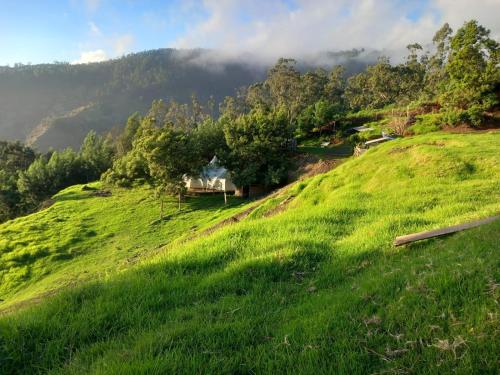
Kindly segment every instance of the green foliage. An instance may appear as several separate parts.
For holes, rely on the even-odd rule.
[[[432,113],[430,114],[416,115],[416,122],[409,129],[412,133],[418,135],[438,131],[440,130],[444,122],[442,114],[438,113]]]
[[[395,66],[390,64],[388,60],[383,58],[375,66],[370,66],[363,72],[349,78],[345,90],[345,97],[351,109],[374,109],[393,104],[406,105],[419,100],[434,101],[438,100],[443,109],[443,117],[448,124],[467,123],[477,127],[483,122],[484,112],[498,103],[495,91],[500,80],[499,61],[499,43],[489,37],[490,32],[475,21],[468,21],[454,34],[447,23],[436,33],[433,39],[435,51],[431,56],[429,52],[421,54],[422,46],[418,44],[408,44],[409,55],[406,62]]]
[[[40,156],[31,164],[27,170],[21,173],[18,182],[18,187],[20,192],[25,195],[28,202],[35,206],[46,198],[54,194],[63,188],[80,182],[84,175],[82,161],[74,151],[69,148],[60,152],[56,151],[51,154],[50,157]]]
[[[29,166],[26,170],[20,172],[16,182],[17,188],[21,196],[22,200],[26,205],[20,212],[25,212],[28,210],[36,208],[41,202],[65,187],[79,183],[92,181],[98,178],[111,164],[113,153],[110,141],[102,137],[91,131],[85,139],[85,140],[78,154],[69,148],[63,151],[55,151],[51,153],[38,156]]]
[[[123,187],[129,187],[133,185],[134,181],[141,182],[145,182],[149,180],[150,176],[149,169],[146,161],[141,152],[135,149],[132,149],[126,154],[114,161],[112,167],[102,174],[101,180],[106,183]]]
[[[37,306],[0,318],[1,373],[81,373],[133,374],[142,373],[342,373],[350,374],[411,372],[418,373],[495,373],[498,366],[498,322],[496,316],[498,296],[498,222],[438,239],[432,239],[397,249],[391,245],[395,236],[457,224],[499,213],[499,133],[476,134],[433,134],[391,141],[346,162],[333,171],[296,184],[283,194],[294,198],[285,211],[268,218],[260,214],[193,241],[172,244],[156,257],[127,272],[105,276],[83,286],[70,288],[56,297],[46,298]],[[87,265],[91,266],[91,278],[99,272],[94,252],[112,243],[119,248],[106,264],[105,271],[124,265],[125,253],[137,254],[136,245],[150,251],[152,242],[159,244],[173,225],[180,225],[175,231],[186,231],[200,219],[211,217],[192,210],[192,216],[164,222],[161,234],[147,225],[153,206],[147,194],[121,196],[100,209],[102,203],[81,197],[56,204],[52,210],[65,208],[68,225],[61,223],[54,229],[78,228],[76,208],[88,203],[87,229],[99,232],[94,243],[82,243],[89,253]],[[41,225],[37,215],[23,225]],[[116,235],[106,239],[105,226]],[[272,209],[277,199],[263,209]],[[1,227],[16,232],[18,228]]]
[[[180,205],[180,197],[186,191],[184,177],[198,174],[204,164],[204,160],[200,158],[200,154],[196,148],[196,143],[194,137],[190,137],[189,133],[179,130],[174,129],[173,125],[167,125],[161,128],[152,127],[145,130],[144,134],[134,143],[134,147],[144,159],[148,167],[149,175],[149,183],[156,188],[159,195],[164,193],[178,195]]]
[[[147,182],[151,185],[156,187],[159,194],[167,193],[182,195],[185,189],[183,180],[186,175],[196,175],[207,162],[215,155],[227,151],[222,122],[213,120],[193,95],[191,106],[180,105],[175,102],[166,103],[162,100],[154,101],[147,115],[141,119],[135,115],[130,118],[122,134],[118,136],[118,146],[124,139],[129,146],[122,148],[128,152],[119,156],[114,162],[112,167],[102,177],[102,181],[120,186],[131,186],[134,182]]]
[[[300,138],[306,138],[316,131],[322,126],[326,125],[332,121],[339,119],[342,114],[344,109],[339,102],[331,102],[324,99],[322,99],[307,107],[299,114],[295,131],[295,135]]]
[[[114,151],[110,139],[98,136],[94,131],[90,131],[84,140],[79,153],[83,166],[85,177],[87,178],[87,182],[98,180],[103,172],[107,170],[111,167],[114,154]],[[126,129],[126,131],[131,129]]]
[[[120,157],[124,155],[131,150],[133,145],[133,141],[140,126],[142,120],[140,115],[137,111],[128,118],[128,119],[124,129],[119,135],[116,140],[116,144],[117,154]]]
[[[424,86],[425,66],[424,67],[425,58],[418,60],[418,51],[423,48],[418,44],[413,44],[408,46],[410,53],[406,63],[395,66],[391,65],[388,58],[380,58],[377,64],[369,67],[363,72],[349,78],[347,82],[347,86],[345,90],[345,96],[351,109],[357,110],[366,108],[371,109],[383,108],[388,105],[397,103],[406,105],[420,96]]]
[[[445,67],[448,78],[439,100],[447,111],[455,111],[459,121],[466,121],[478,126],[481,122],[482,112],[497,102],[494,92],[495,86],[500,80],[500,75],[498,67],[500,60],[499,43],[489,37],[490,32],[475,21],[468,21],[451,38],[448,61]],[[449,120],[458,120],[447,114]],[[457,121],[450,121],[451,124]]]
[[[24,171],[35,159],[36,153],[30,148],[25,146],[18,142],[10,142],[0,141],[0,223],[14,217],[22,212],[24,208],[23,205],[22,196],[18,190],[17,186],[17,182],[20,172]]]
[[[281,183],[287,175],[287,169],[289,162],[287,145],[292,133],[287,114],[285,110],[268,112],[257,109],[246,115],[242,115],[232,122],[224,123],[224,131],[229,153],[221,156],[222,164],[231,171],[233,180],[237,186],[246,186],[254,184],[263,184],[269,186]]]
[[[194,150],[190,150],[199,154],[200,158],[206,161],[210,161],[214,155],[225,155],[228,151],[228,147],[225,140],[224,129],[224,124],[225,120],[216,121],[211,118],[208,118],[198,125],[191,135],[193,138],[194,146],[193,144]]]
[[[458,108],[448,108],[442,112],[442,117],[445,123],[454,126],[461,124],[470,124],[474,126],[480,126],[484,119],[485,106],[473,104],[466,110]]]

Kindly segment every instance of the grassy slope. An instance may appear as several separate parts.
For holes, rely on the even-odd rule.
[[[0,310],[44,293],[85,280],[108,277],[115,272],[127,268],[156,249],[232,214],[243,204],[241,199],[230,197],[229,204],[225,207],[221,196],[211,196],[188,199],[179,213],[175,200],[169,200],[164,207],[167,220],[161,223],[151,224],[158,218],[159,204],[149,189],[139,188],[132,190],[114,188],[111,197],[94,197],[87,191],[82,191],[82,186],[75,186],[62,191],[54,197],[55,204],[46,210],[0,225],[0,299]]]
[[[288,194],[296,196],[285,212],[266,219],[261,213],[245,221],[186,244],[138,268],[115,277],[63,293],[38,306],[0,320],[0,370],[23,373],[33,372],[118,374],[163,373],[377,373],[386,371],[394,373],[495,373],[498,365],[498,339],[499,222],[440,239],[430,240],[395,250],[391,244],[394,236],[489,216],[500,211],[499,133],[465,135],[436,134],[388,142],[328,173],[298,184]]]

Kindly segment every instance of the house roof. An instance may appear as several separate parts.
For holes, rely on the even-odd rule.
[[[207,166],[204,167],[202,172],[202,176],[208,178],[212,179],[217,178],[228,178],[228,170],[219,164],[219,159],[215,156],[214,156]]]

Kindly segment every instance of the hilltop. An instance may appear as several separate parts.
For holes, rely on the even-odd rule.
[[[296,373],[408,373],[495,373],[498,355],[498,222],[440,239],[430,240],[396,249],[391,243],[395,236],[460,223],[493,215],[500,211],[499,133],[494,131],[470,134],[436,133],[390,141],[349,160],[327,173],[297,182],[261,203],[241,222],[158,250],[164,238],[181,238],[191,226],[206,227],[246,208],[238,202],[228,210],[205,202],[205,209],[170,218],[157,233],[148,224],[153,217],[153,201],[141,190],[117,190],[120,201],[101,206],[97,201],[114,198],[88,198],[74,186],[55,197],[56,204],[44,211],[3,224],[0,230],[13,238],[7,244],[9,257],[35,258],[43,273],[25,273],[23,281],[29,289],[31,277],[46,277],[57,268],[51,247],[57,235],[69,233],[65,254],[90,258],[94,267],[110,267],[118,258],[124,260],[122,250],[148,255],[125,271],[82,281],[83,285],[62,291],[29,308],[11,312],[0,319],[0,368],[6,373],[44,372],[65,373]],[[27,233],[45,225],[54,226],[54,232],[45,230],[36,245],[46,251],[31,253],[22,242]],[[23,294],[13,288],[8,297],[14,299]],[[131,238],[135,241],[124,249],[117,249]],[[30,290],[30,297],[41,291]]]

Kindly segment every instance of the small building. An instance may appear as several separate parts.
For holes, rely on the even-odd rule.
[[[204,167],[202,173],[196,177],[186,177],[185,180],[186,186],[189,191],[204,192],[236,192],[236,187],[232,181],[228,170],[219,164],[219,161],[215,155],[208,165]]]

